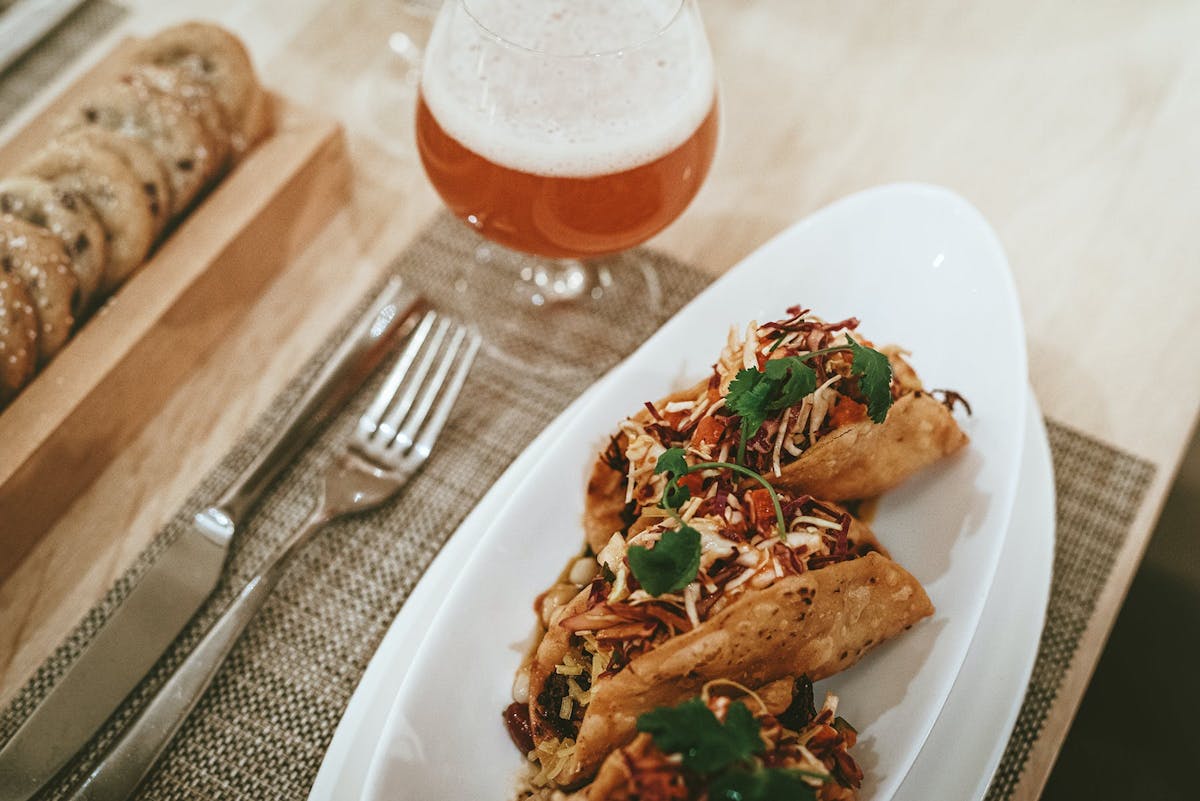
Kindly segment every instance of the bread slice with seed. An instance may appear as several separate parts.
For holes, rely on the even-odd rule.
[[[38,325],[38,352],[41,362],[49,361],[61,348],[73,331],[75,319],[73,311],[78,302],[78,283],[70,267],[70,262],[62,242],[47,230],[21,219],[8,215],[0,217],[0,270],[13,279],[20,281],[32,301],[37,313]]]
[[[47,229],[62,241],[79,286],[79,302],[74,311],[77,318],[84,316],[98,296],[103,280],[107,257],[106,233],[95,213],[83,199],[71,191],[57,188],[45,180],[31,177],[14,177],[0,180],[0,214],[8,214]]]

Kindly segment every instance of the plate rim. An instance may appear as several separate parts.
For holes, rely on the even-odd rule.
[[[997,597],[997,586],[1003,581],[1006,562],[1002,562],[989,591],[985,609],[963,665],[939,716],[909,771],[893,795],[893,801],[924,801],[929,798],[961,798],[965,801],[980,801],[985,797],[1009,742],[1027,692],[1040,649],[1053,575],[1053,561],[1056,539],[1056,492],[1053,463],[1045,422],[1033,391],[1029,388],[1026,423],[1026,457],[1023,461],[1021,486],[1029,477],[1027,470],[1038,471],[1036,485],[1031,482],[1032,493],[1044,493],[1038,522],[1027,530],[1018,530],[1021,524],[1013,517],[1002,558],[1014,550],[1016,543],[1031,543],[1033,547],[1016,552],[1032,565],[1032,574],[1037,575],[1036,592],[1019,594],[1021,598],[1034,601],[1021,609],[1022,614],[1013,616],[1011,606],[1005,605],[1000,615],[997,605],[1007,602]],[[975,698],[984,680],[971,670],[977,667],[971,664],[972,652],[978,655],[980,647],[990,651],[995,639],[1007,629],[984,628],[990,611],[997,619],[1003,618],[1014,629],[1024,612],[1035,612],[1036,624],[1020,633],[1022,652],[1012,659],[1017,668],[1006,672],[1010,679],[1007,685],[1009,702],[1001,719],[992,726],[991,744],[976,770],[970,771],[975,777],[968,792],[963,793],[961,788],[927,787],[908,785],[914,769],[925,760],[935,759],[941,764],[940,754],[927,752],[935,732],[950,726],[959,731],[958,722],[946,719],[948,707],[965,693]],[[941,771],[938,776],[964,775],[963,784],[969,783],[963,772]],[[995,685],[990,683],[985,689],[993,690]]]

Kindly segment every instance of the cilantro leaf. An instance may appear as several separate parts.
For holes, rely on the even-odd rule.
[[[778,494],[770,483],[762,475],[751,469],[742,465],[720,461],[698,463],[688,467],[689,471],[699,471],[711,469],[729,470],[733,473],[743,475],[756,481],[767,491],[775,511],[777,521],[781,535],[787,535],[787,526]]]
[[[741,417],[743,443],[755,435],[767,417],[767,404],[776,382],[768,380],[766,374],[756,369],[747,368],[739,371],[730,385],[725,400],[726,407]]]
[[[874,349],[860,345],[847,334],[847,339],[852,355],[851,375],[860,376],[860,388],[867,400],[868,414],[875,424],[883,423],[892,404],[891,388],[892,370],[886,355]]]
[[[800,358],[795,356],[766,361],[765,375],[767,379],[776,382],[775,391],[777,395],[766,407],[768,411],[777,411],[791,407],[816,390],[817,382],[816,372]]]
[[[674,707],[661,707],[638,717],[637,726],[639,731],[651,734],[657,747],[667,754],[681,754],[684,767],[701,774],[717,773],[732,765],[745,761],[764,750],[764,745],[759,735],[760,725],[748,708],[740,701],[732,703],[728,709],[725,722],[720,723],[701,698],[693,698]]]
[[[676,477],[680,477],[688,472],[689,467],[686,461],[684,448],[674,447],[666,450],[660,455],[656,463],[654,474],[660,474],[666,472]]]
[[[763,371],[750,368],[739,371],[730,385],[725,405],[741,418],[738,462],[744,462],[746,443],[755,436],[771,413],[793,406],[816,389],[816,372],[800,358],[795,356],[768,360]]]
[[[712,801],[816,801],[816,790],[801,778],[803,772],[779,768],[763,768],[756,771],[732,770],[714,779],[709,788],[707,797]]]
[[[701,538],[699,532],[683,523],[680,528],[667,530],[651,549],[636,545],[628,546],[627,557],[631,570],[644,590],[653,596],[680,591],[696,578],[700,561],[701,549]]]
[[[688,473],[690,468],[686,461],[685,452],[682,448],[675,447],[666,450],[657,460],[655,468],[655,474],[667,473],[669,477],[659,503],[661,508],[679,510],[691,497],[691,492],[689,488],[679,484],[679,479]]]
[[[817,389],[817,372],[807,364],[813,358],[837,351],[851,351],[851,374],[860,377],[859,386],[867,400],[868,414],[875,423],[883,423],[892,404],[891,389],[892,369],[886,355],[872,348],[861,345],[847,334],[847,343],[801,355],[766,360],[763,370],[748,368],[740,370],[730,384],[726,399],[726,407],[741,418],[738,463],[744,463],[746,444],[754,437],[771,414],[795,405]]]
[[[675,477],[671,477],[667,482],[664,488],[663,494],[659,504],[661,508],[674,510],[678,511],[691,497],[691,490],[686,486],[680,485]]]
[[[747,367],[739,370],[730,383],[730,388],[725,394],[725,406],[740,415],[752,414],[758,407],[762,400],[762,394],[770,389],[762,384],[766,374],[751,368]]]

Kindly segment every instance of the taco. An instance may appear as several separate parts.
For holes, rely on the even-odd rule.
[[[780,492],[778,514],[766,490],[723,491],[716,485],[684,505],[679,516],[639,520],[628,540],[616,533],[597,555],[601,573],[547,616],[548,625],[528,668],[527,724],[542,783],[570,787],[588,778],[611,750],[628,742],[636,733],[636,716],[659,706],[676,703],[698,692],[708,681],[729,678],[757,688],[796,674],[821,679],[853,665],[863,654],[934,611],[919,582],[882,553],[870,529],[838,506]],[[686,530],[698,538],[697,564],[686,585],[652,594],[631,567],[633,555],[654,553]],[[785,520],[786,535],[776,526],[780,513]]]
[[[632,742],[608,755],[591,784],[567,797],[567,801],[704,801],[751,797],[814,799],[818,801],[855,801],[864,774],[849,751],[857,743],[857,730],[837,714],[838,697],[828,694],[820,710],[814,708],[811,682],[806,677],[796,680],[786,709],[772,709],[770,702],[734,683],[713,682],[699,696],[674,707],[662,707],[639,717],[639,734]]]
[[[898,346],[876,349],[856,334],[857,318],[828,323],[795,306],[786,319],[761,325],[751,323],[743,337],[733,330],[708,379],[650,404],[624,421],[594,465],[588,484],[585,523],[589,543],[598,550],[614,531],[626,531],[645,506],[658,501],[664,479],[655,473],[656,460],[667,448],[684,448],[690,461],[735,461],[762,473],[773,485],[836,501],[873,497],[899,484],[919,470],[962,448],[969,440],[952,415],[953,405],[966,402],[952,391],[928,392]]]

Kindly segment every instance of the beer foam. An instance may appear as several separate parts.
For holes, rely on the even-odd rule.
[[[635,0],[449,0],[439,16],[428,46],[421,84],[422,96],[441,127],[462,145],[493,162],[522,172],[561,177],[588,177],[627,170],[660,158],[686,142],[713,108],[715,88],[711,56],[693,1],[687,0]]]

